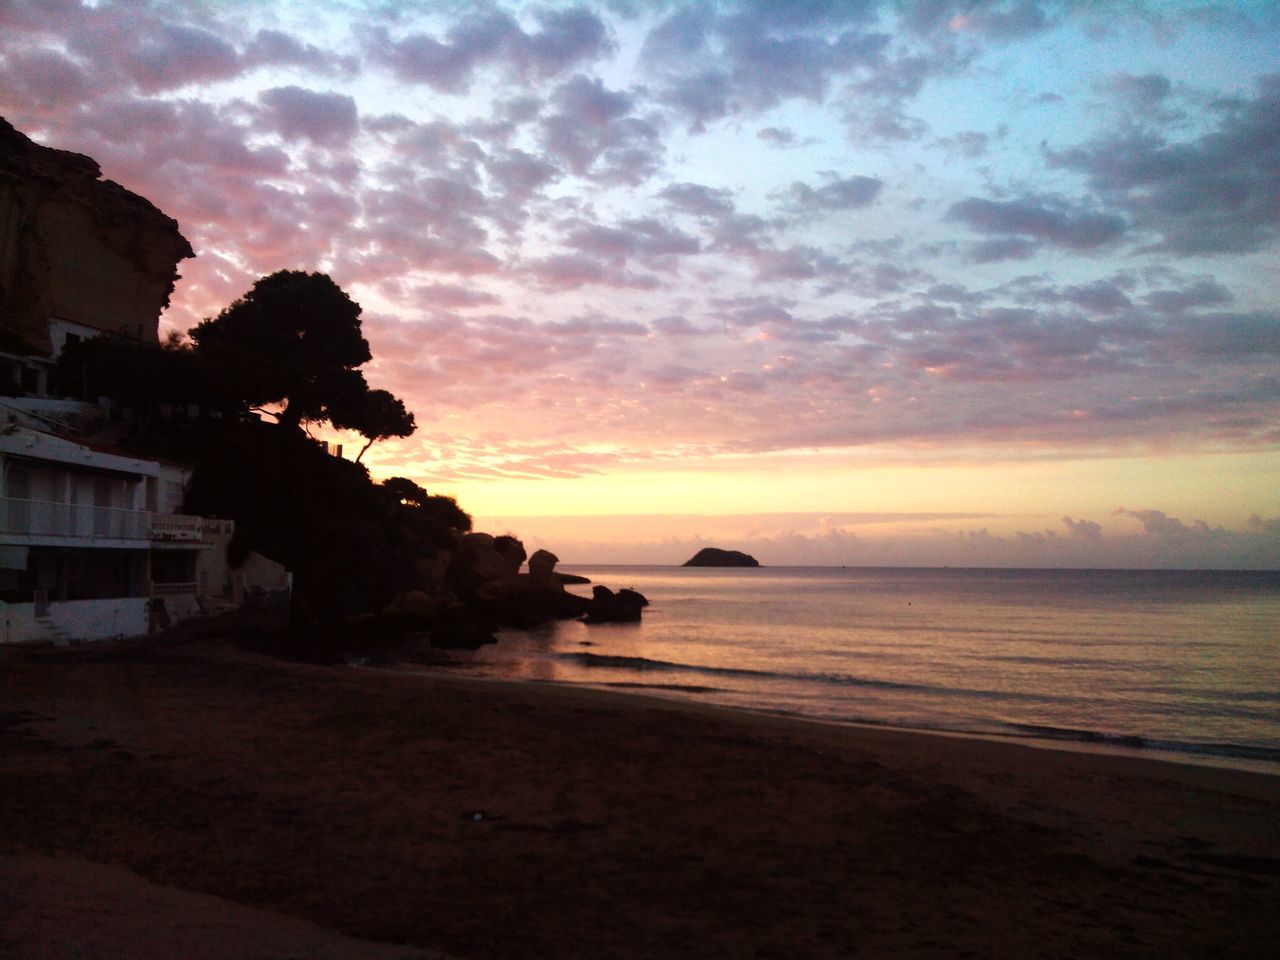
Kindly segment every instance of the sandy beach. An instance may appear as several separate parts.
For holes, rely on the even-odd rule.
[[[692,957],[1272,957],[1280,934],[1280,776],[887,730],[839,727],[664,702],[632,694],[286,663],[207,642],[0,653],[0,954],[9,957]]]

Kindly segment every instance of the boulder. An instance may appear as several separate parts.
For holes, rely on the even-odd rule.
[[[418,588],[428,594],[436,597],[442,593],[445,577],[453,558],[453,552],[437,547],[427,546],[420,549],[413,561]]]
[[[516,578],[520,563],[524,558],[524,547],[513,537],[496,538],[484,533],[468,533],[462,537],[450,568],[450,573],[454,583],[461,590],[468,591],[490,581]],[[504,542],[499,547],[498,538]]]
[[[563,581],[553,570],[558,562],[558,557],[545,549],[538,549],[528,560],[528,570],[530,582],[539,588],[559,591],[563,590]]]
[[[493,543],[496,552],[502,557],[506,564],[503,576],[509,578],[517,575],[526,558],[527,554],[523,544],[515,537],[508,535],[495,537]]]
[[[593,595],[587,606],[584,622],[590,624],[628,622],[638,622],[641,618],[642,607],[649,605],[647,599],[641,594],[633,590],[625,589],[615,593],[606,587],[598,585],[593,588]]]
[[[556,619],[567,619],[582,616],[590,602],[585,598],[571,594],[561,588],[553,589],[535,584],[526,574],[514,580],[495,580],[485,584],[475,591],[473,605],[478,614],[487,620],[505,626],[530,629]]]

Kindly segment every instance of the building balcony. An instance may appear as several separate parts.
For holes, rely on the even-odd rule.
[[[201,543],[204,519],[198,516],[161,514],[121,508],[95,506],[84,504],[0,498],[0,536],[12,542],[78,545],[119,545],[120,541],[145,542],[170,542]]]
[[[201,542],[203,535],[203,517],[191,515],[149,513],[150,523],[150,540],[162,541]]]

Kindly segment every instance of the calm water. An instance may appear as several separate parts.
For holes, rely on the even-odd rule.
[[[571,621],[535,633],[504,632],[498,645],[448,657],[449,669],[471,674],[601,686],[814,718],[1120,746],[1280,771],[1280,573],[1205,572],[767,568],[750,570],[643,567],[567,567],[611,587],[635,587],[652,601],[641,624],[588,626]]]

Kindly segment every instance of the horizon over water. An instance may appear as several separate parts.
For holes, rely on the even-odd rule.
[[[632,586],[651,600],[641,623],[588,625],[570,620],[533,631],[504,630],[498,643],[473,652],[441,651],[431,665],[468,675],[585,685],[819,720],[869,724],[1045,742],[1078,749],[1117,748],[1165,759],[1189,759],[1280,774],[1280,571],[1025,569],[1012,568],[828,567],[712,568],[566,565],[561,568],[615,589]]]

